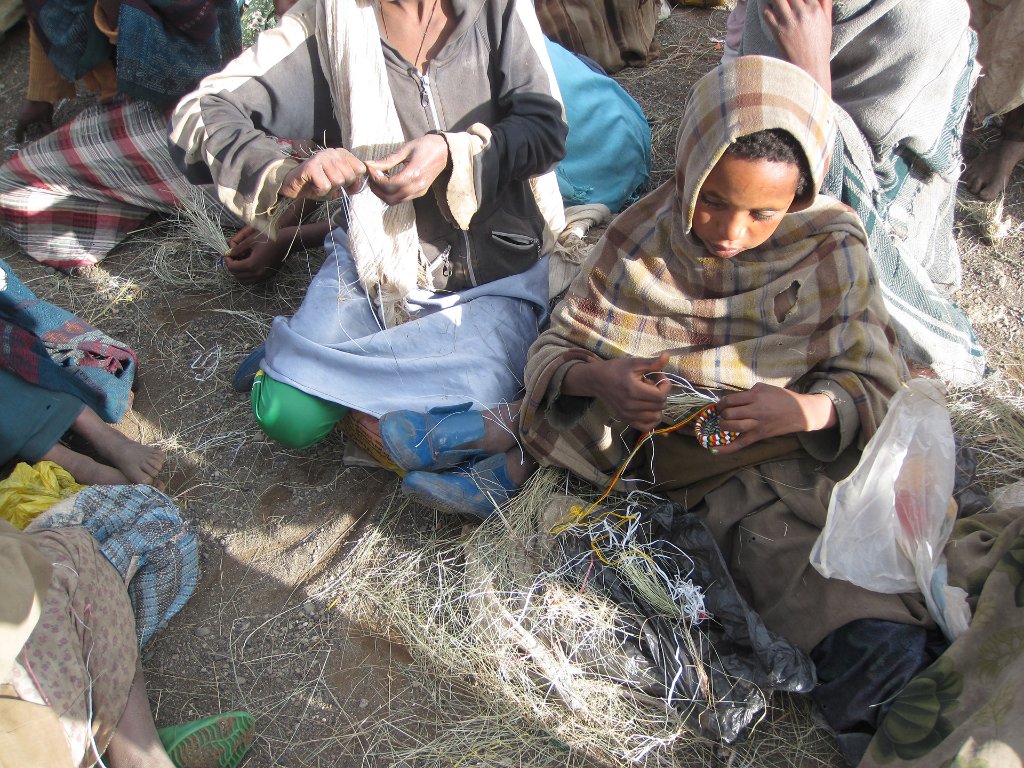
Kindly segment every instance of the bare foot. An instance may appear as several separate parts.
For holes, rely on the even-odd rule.
[[[100,455],[105,459],[131,483],[152,484],[165,462],[165,454],[161,449],[141,444],[128,438],[102,421],[98,415],[88,407],[85,407],[71,428],[90,442]]]
[[[995,145],[985,150],[970,162],[963,175],[963,180],[968,190],[984,201],[993,201],[1003,192],[1016,166],[1024,160],[1024,141],[1011,141],[1002,137]]]
[[[764,9],[763,14],[785,59],[807,72],[831,96],[831,75],[830,70],[832,27],[832,0],[773,0]]]
[[[84,485],[121,485],[130,483],[127,477],[121,472],[113,467],[101,464],[86,456],[76,452],[62,445],[57,444],[42,456],[42,460],[52,461],[60,466],[70,473],[77,483]]]

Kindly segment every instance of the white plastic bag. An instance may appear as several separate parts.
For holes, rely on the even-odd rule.
[[[811,563],[823,576],[843,579],[870,590],[891,594],[919,590],[924,594],[930,612],[950,641],[966,630],[970,616],[964,590],[948,586],[943,550],[955,522],[956,506],[952,498],[955,469],[954,439],[941,383],[917,377],[895,395],[877,432],[869,441],[855,470],[834,488],[830,501],[826,524],[811,553]]]

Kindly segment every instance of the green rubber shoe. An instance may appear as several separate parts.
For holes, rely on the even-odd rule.
[[[237,768],[250,748],[254,739],[253,718],[249,713],[240,711],[213,716],[203,719],[159,729],[158,734],[162,744],[176,768]]]

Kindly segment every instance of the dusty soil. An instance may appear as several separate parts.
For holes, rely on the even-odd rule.
[[[401,670],[409,654],[346,618],[343,605],[334,604],[330,588],[332,571],[346,555],[346,546],[395,490],[395,478],[382,471],[343,467],[340,435],[308,451],[285,451],[268,440],[254,424],[245,396],[230,389],[230,377],[243,357],[262,340],[272,316],[293,311],[322,254],[293,257],[278,280],[252,290],[237,285],[211,262],[198,263],[166,253],[158,263],[152,256],[153,242],[174,232],[158,228],[137,234],[99,265],[68,277],[33,263],[0,234],[0,253],[37,294],[73,311],[139,350],[141,380],[133,411],[123,428],[132,435],[168,448],[167,487],[202,539],[202,582],[188,606],[145,650],[144,660],[154,712],[161,726],[233,708],[250,710],[257,718],[258,739],[247,766],[385,765],[362,738],[365,723],[388,715],[388,702],[394,696],[430,698],[429,689],[407,686]],[[671,169],[675,127],[689,85],[718,61],[726,13],[678,8],[658,30],[664,57],[646,69],[626,71],[618,78],[649,115],[654,135],[653,184],[666,180]],[[984,244],[985,206],[962,209],[956,224],[964,262],[964,285],[956,295],[989,350],[994,369],[1015,373],[1024,336],[1020,229],[996,246]],[[0,129],[5,147],[12,143],[14,118],[24,90],[27,55],[25,26],[20,26],[0,43]],[[1017,223],[1024,217],[1024,173],[1018,168],[1004,211]],[[408,526],[428,529],[447,522],[422,513],[409,518]],[[81,104],[69,103],[57,113],[65,119]],[[990,133],[969,138],[971,148],[992,138]]]

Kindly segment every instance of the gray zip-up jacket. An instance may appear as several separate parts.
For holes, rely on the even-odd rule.
[[[525,271],[540,257],[545,223],[529,185],[529,178],[550,170],[564,155],[567,130],[560,101],[553,93],[547,55],[521,21],[514,3],[530,0],[453,0],[457,27],[423,76],[393,48],[382,40],[388,79],[401,126],[407,140],[438,130],[449,139],[479,123],[490,128],[490,138],[471,161],[476,201],[467,231],[460,229],[446,201],[447,173],[442,173],[430,193],[414,201],[417,227],[425,257],[434,267],[435,281],[451,291]],[[299,161],[283,155],[278,137],[340,147],[340,133],[317,46],[315,0],[300,0],[275,29],[263,33],[255,45],[219,73],[205,78],[198,89],[180,102],[172,119],[170,142],[172,156],[193,183],[213,183],[224,206],[247,221],[256,222],[275,201],[285,176]]]

